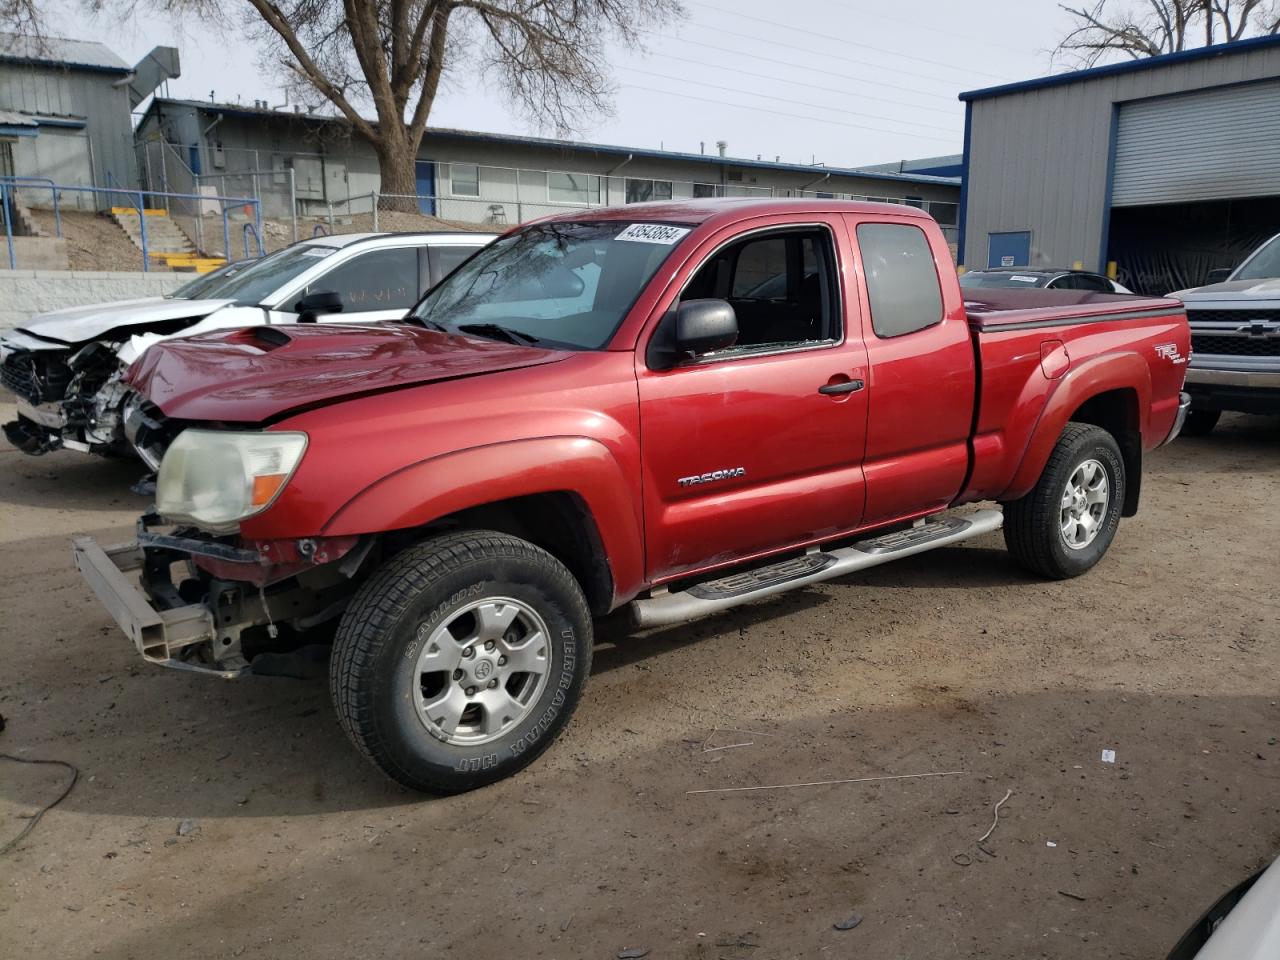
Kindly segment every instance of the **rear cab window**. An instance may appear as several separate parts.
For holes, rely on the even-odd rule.
[[[426,248],[430,263],[430,285],[437,283],[452,272],[484,245],[483,244],[469,245],[450,245],[433,245]]]
[[[920,227],[909,224],[863,222],[857,226],[856,231],[869,298],[873,331],[879,338],[891,338],[910,334],[936,325],[943,320],[943,304],[939,277],[927,236]]]

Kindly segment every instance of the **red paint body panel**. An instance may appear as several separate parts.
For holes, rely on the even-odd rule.
[[[169,417],[306,431],[310,444],[295,474],[271,509],[242,523],[242,537],[258,544],[416,528],[460,510],[530,494],[561,491],[575,496],[594,521],[614,583],[616,605],[661,582],[940,511],[953,503],[1017,497],[1033,485],[1062,427],[1082,403],[1102,392],[1128,390],[1144,448],[1161,443],[1173,425],[1185,368],[1169,356],[1189,356],[1189,335],[1180,303],[1077,292],[983,290],[981,302],[965,303],[942,234],[930,217],[907,207],[834,201],[720,200],[649,204],[567,215],[563,219],[678,223],[692,227],[647,284],[604,351],[570,353],[434,332],[407,325],[289,328],[289,342],[275,345],[250,329],[153,346],[132,372],[131,382]],[[824,226],[834,238],[844,331],[838,342],[778,353],[715,359],[655,372],[646,365],[646,347],[687,281],[713,250],[750,230],[799,224]],[[887,340],[875,334],[856,241],[856,225],[866,221],[915,224],[926,232],[938,271],[944,311],[940,324]],[[843,378],[864,380],[863,391],[818,395],[817,387]],[[681,485],[679,479],[725,470],[714,483]]]
[[[643,470],[648,570],[653,583],[793,545],[796,541],[830,537],[859,527],[863,509],[862,465],[868,391],[834,396],[821,395],[816,390],[834,379],[866,379],[866,351],[860,337],[858,285],[841,218],[816,212],[806,216],[765,216],[708,229],[666,279],[661,294],[653,298],[635,355],[643,436]],[[845,331],[840,342],[814,348],[686,365],[663,371],[649,370],[644,360],[649,338],[698,266],[717,248],[747,231],[799,224],[824,226],[832,235]],[[705,485],[680,486],[679,478],[735,468],[744,469],[745,475]]]
[[[870,386],[865,469],[867,488],[866,525],[943,510],[957,496],[967,472],[976,387],[975,357],[964,305],[949,250],[940,231],[926,230],[940,282],[943,312],[941,323],[916,332],[886,339],[875,334],[865,283],[859,285],[862,321],[861,334],[867,344]],[[873,216],[846,215],[850,247],[856,252],[856,227],[865,220],[923,225],[917,216],[886,216],[879,211]]]
[[[563,353],[475,337],[446,334],[405,323],[349,326],[328,323],[223,331],[165,342],[161,350],[149,350],[128,370],[128,383],[175,419],[256,423],[266,421],[288,411],[361,394],[451,379],[469,377],[564,359]]]

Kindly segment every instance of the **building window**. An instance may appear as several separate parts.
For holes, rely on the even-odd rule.
[[[456,196],[479,197],[480,193],[479,184],[479,167],[475,164],[464,164],[453,163],[449,165],[450,175],[451,193]]]
[[[691,186],[693,191],[692,196],[695,198],[713,198],[719,196],[719,186],[715,184],[695,183]]]
[[[625,186],[626,203],[632,203],[672,199],[672,181],[627,178]]]
[[[549,201],[580,204],[600,204],[600,176],[591,175],[553,172],[547,174],[547,193]]]
[[[946,202],[933,201],[928,204],[928,210],[938,223],[945,226],[956,226],[958,215],[958,204]]]
[[[923,209],[925,205],[923,198],[916,196],[907,196],[903,202],[907,205]]]

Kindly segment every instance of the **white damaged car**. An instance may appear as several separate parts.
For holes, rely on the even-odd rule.
[[[120,375],[150,346],[163,340],[217,329],[300,322],[370,322],[399,319],[432,286],[495,236],[489,233],[437,233],[409,234],[356,234],[312,238],[248,264],[234,264],[199,278],[169,296],[70,308],[38,315],[16,329],[0,334],[0,385],[16,397],[17,419],[3,425],[5,437],[19,450],[36,456],[60,448],[100,454],[126,454],[132,451],[125,434],[125,408],[129,392]]]

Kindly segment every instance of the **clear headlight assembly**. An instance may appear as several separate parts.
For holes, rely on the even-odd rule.
[[[238,432],[186,429],[171,443],[161,462],[156,483],[156,508],[161,517],[173,522],[188,522],[212,532],[223,533],[235,531],[241,521],[266,510],[283,490],[301,460],[307,445],[307,434],[299,432]]]

